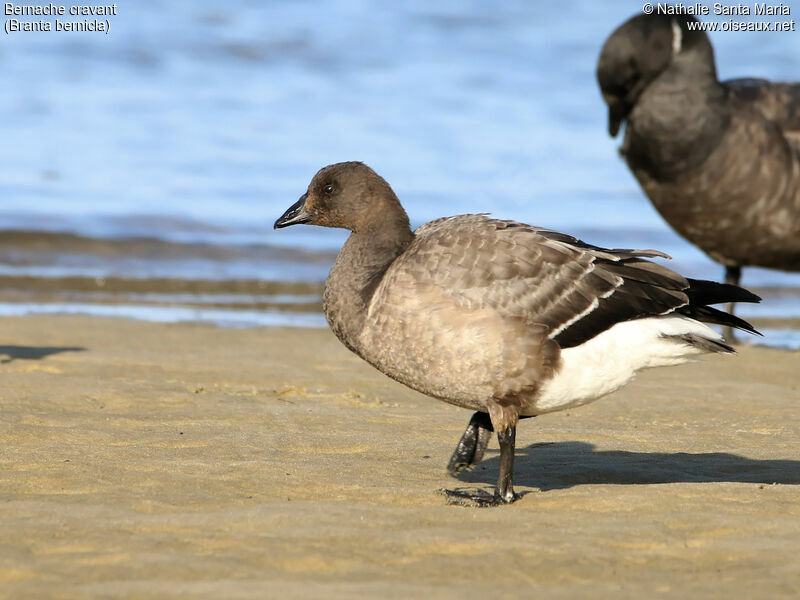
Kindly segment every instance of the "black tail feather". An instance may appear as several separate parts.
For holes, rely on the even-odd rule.
[[[679,308],[676,312],[683,314],[699,321],[707,323],[733,327],[742,330],[761,336],[762,334],[758,331],[748,322],[736,316],[709,306],[698,306],[690,305]]]
[[[746,302],[757,303],[761,301],[760,297],[745,289],[736,285],[715,282],[711,281],[686,278],[689,283],[689,287],[685,292],[689,298],[691,305],[706,305],[733,302]]]
[[[724,353],[734,353],[735,349],[727,344],[717,340],[713,340],[699,335],[688,333],[690,334],[672,335],[664,336],[668,339],[670,339],[699,348],[707,352]]]
[[[757,303],[761,301],[760,297],[745,289],[736,285],[703,280],[687,279],[689,287],[685,292],[689,299],[689,304],[676,311],[702,322],[732,327],[758,335],[762,335],[748,322],[736,316],[709,306],[715,304],[733,302],[744,302]]]

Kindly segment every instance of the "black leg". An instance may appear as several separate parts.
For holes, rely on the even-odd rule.
[[[472,416],[449,461],[447,467],[449,473],[454,476],[463,471],[473,469],[482,459],[494,429],[488,413],[482,412],[476,412]],[[521,415],[520,419],[531,418],[535,415]]]
[[[449,503],[475,507],[486,507],[510,504],[520,497],[513,491],[513,475],[516,427],[509,427],[497,435],[500,448],[500,470],[497,484],[493,496],[480,490],[476,493],[471,493],[465,490],[439,490],[446,496]],[[473,421],[477,416],[486,413],[477,413],[473,417]]]
[[[513,476],[515,445],[515,439],[516,427],[509,427],[504,431],[498,432],[497,436],[500,447],[500,469],[498,481],[494,496],[498,504],[503,503],[512,503],[518,498],[513,489]]]
[[[726,266],[725,273],[725,283],[739,286],[741,278],[741,266]],[[724,326],[722,331],[724,339],[730,343],[736,343],[736,338],[734,330],[731,326]],[[735,304],[730,302],[727,307],[729,314],[733,315]]]
[[[482,412],[476,412],[472,416],[448,463],[447,469],[451,475],[455,475],[462,471],[471,469],[482,459],[491,435],[494,430],[488,413]]]

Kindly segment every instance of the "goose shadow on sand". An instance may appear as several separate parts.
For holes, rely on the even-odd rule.
[[[800,461],[784,459],[758,460],[723,452],[703,453],[674,453],[615,451],[598,451],[593,444],[575,441],[563,442],[538,443],[516,450],[515,469],[515,484],[537,488],[542,491],[564,489],[587,484],[611,484],[628,485],[691,482],[695,483],[728,482],[763,484],[800,484]],[[460,473],[455,477],[465,483],[494,485],[499,467],[499,453],[484,459],[473,471]],[[528,492],[517,490],[522,496]]]
[[[29,346],[7,345],[0,345],[0,363],[9,363],[15,360],[40,360],[49,356],[65,352],[81,352],[86,351],[86,348],[80,347],[43,347]]]

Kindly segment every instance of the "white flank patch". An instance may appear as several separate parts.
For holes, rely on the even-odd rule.
[[[676,19],[671,19],[672,33],[673,31],[672,46],[673,54],[677,54],[681,51],[682,45],[682,31],[680,25]]]
[[[570,408],[591,402],[618,389],[630,381],[638,370],[653,367],[675,365],[686,362],[691,356],[703,353],[701,349],[663,337],[678,335],[693,334],[714,340],[722,340],[721,336],[704,324],[690,318],[674,314],[621,322],[579,346],[561,350],[562,366],[555,376],[545,384],[536,400],[524,414],[537,414]]]

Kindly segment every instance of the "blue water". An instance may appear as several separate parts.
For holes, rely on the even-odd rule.
[[[49,303],[0,303],[0,316],[15,316],[43,314],[60,314],[89,315],[101,317],[117,317],[158,322],[210,322],[225,327],[249,327],[272,326],[307,327],[318,328],[326,326],[325,317],[320,313],[302,313],[268,310],[263,310],[199,308],[179,306],[155,306],[132,303],[126,304],[105,305],[92,303],[83,304],[78,302],[62,303],[53,302]]]
[[[342,232],[300,227],[274,232],[271,224],[303,191],[318,167],[344,160],[365,160],[392,184],[416,224],[440,216],[465,212],[488,212],[574,233],[596,244],[659,248],[674,256],[674,268],[693,276],[719,278],[721,269],[670,231],[649,204],[617,153],[618,141],[607,137],[606,111],[594,79],[598,51],[611,30],[641,9],[641,1],[488,2],[479,0],[383,2],[347,0],[250,1],[139,1],[118,4],[118,15],[110,17],[110,34],[49,32],[7,34],[0,45],[0,68],[4,74],[0,126],[0,228],[74,232],[90,238],[150,237],[178,243],[201,242],[222,246],[252,244],[331,250],[344,240]],[[800,80],[800,33],[712,33],[721,78],[757,76],[780,80]],[[135,276],[193,277],[206,271],[218,276],[321,279],[327,266],[296,261],[211,261],[194,266],[150,256],[134,270]],[[17,261],[0,266],[2,272],[105,276],[131,273],[130,263],[86,256],[68,260]],[[800,275],[753,269],[745,271],[745,285],[800,287]]]

